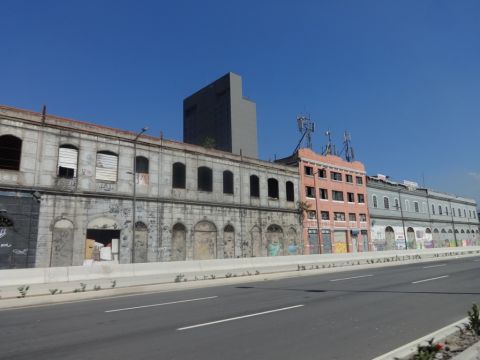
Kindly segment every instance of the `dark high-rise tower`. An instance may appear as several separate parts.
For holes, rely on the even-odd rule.
[[[188,97],[183,101],[183,114],[184,126],[183,137],[184,142],[199,145],[212,145],[216,149],[231,152],[237,154],[241,151],[243,155],[258,158],[257,148],[256,107],[255,103],[243,97],[242,88],[242,80],[240,76],[232,73],[227,74]]]

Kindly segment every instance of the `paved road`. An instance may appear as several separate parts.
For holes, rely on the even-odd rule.
[[[480,257],[383,268],[367,269],[252,283],[165,293],[147,294],[2,311],[0,313],[0,359],[6,359],[214,359],[228,360],[245,359],[370,359],[467,316],[466,312],[473,302],[480,302]]]

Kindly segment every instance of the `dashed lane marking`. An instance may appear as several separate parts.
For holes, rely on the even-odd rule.
[[[329,280],[332,282],[348,280],[362,278],[374,276],[371,274],[367,274],[369,275],[364,275],[351,277],[335,279]]]
[[[198,301],[213,299],[219,297],[217,296],[212,296],[208,297],[198,298],[191,299],[181,300],[163,303],[146,305],[133,307],[116,309],[111,310],[107,310],[104,312],[108,313],[124,311],[139,309],[145,308],[162,306],[167,305],[183,303]]]
[[[277,312],[289,310],[305,306],[303,305],[294,305],[296,306],[292,306],[283,308],[275,309],[257,313],[250,314],[242,316],[234,317],[215,321],[198,324],[184,327],[176,329],[179,331],[187,330],[195,328],[207,326],[237,320],[258,316],[269,314]]]
[[[415,281],[411,283],[414,284],[425,282],[431,281],[435,280],[449,277],[449,275],[445,275],[443,276],[432,278],[421,280]]]
[[[439,265],[435,265],[425,266],[423,267],[424,269],[438,267],[442,267],[448,265],[446,264],[437,264]]]

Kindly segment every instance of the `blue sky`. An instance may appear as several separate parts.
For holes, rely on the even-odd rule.
[[[36,110],[46,103],[49,113],[134,131],[147,124],[151,135],[159,135],[161,130],[167,138],[182,140],[182,99],[230,70],[240,74],[244,82],[244,95],[256,102],[260,157],[266,160],[288,155],[294,150],[299,137],[295,120],[299,113],[308,113],[318,126],[313,140],[316,151],[325,144],[324,130],[331,130],[339,148],[344,129],[351,133],[357,158],[365,163],[369,174],[383,173],[399,180],[409,179],[439,190],[476,198],[480,203],[480,163],[479,159],[480,111],[480,1],[365,0],[297,1],[59,1],[41,1],[3,0],[0,4],[2,19],[0,23],[0,104]]]

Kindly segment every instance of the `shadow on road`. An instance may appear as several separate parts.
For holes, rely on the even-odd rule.
[[[253,289],[262,290],[285,291],[290,291],[312,293],[329,293],[327,292],[336,293],[340,292],[343,293],[387,293],[410,294],[420,294],[443,295],[480,295],[480,292],[457,292],[435,291],[411,291],[389,290],[359,290],[337,289],[307,289],[277,288],[273,288],[250,286],[237,286],[236,289]]]

